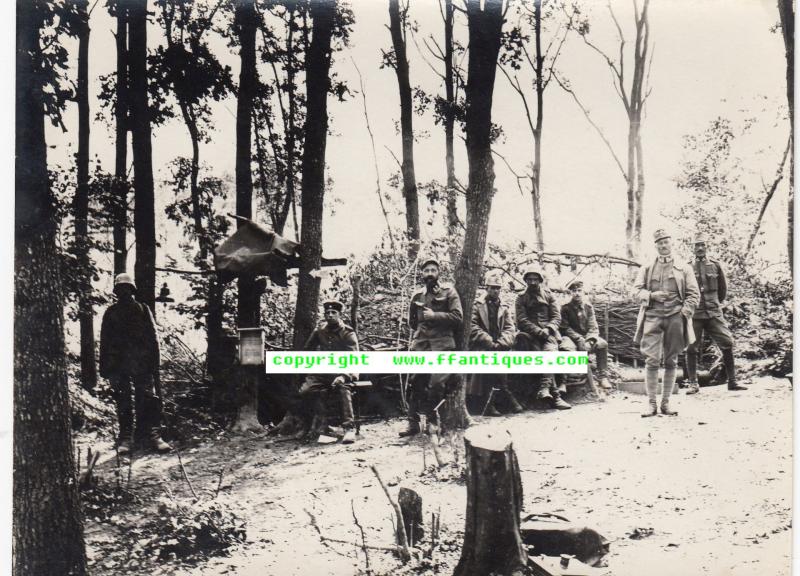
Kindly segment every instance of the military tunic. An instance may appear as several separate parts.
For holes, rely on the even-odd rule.
[[[308,374],[299,390],[300,396],[306,398],[317,396],[313,406],[306,405],[306,411],[318,414],[324,412],[324,405],[319,397],[320,393],[337,389],[340,396],[342,415],[342,428],[349,428],[353,426],[354,418],[352,399],[351,383],[358,379],[358,373],[346,373],[342,374]],[[332,326],[325,322],[314,330],[304,345],[304,350],[310,351],[315,350],[327,352],[358,351],[358,341],[355,331],[343,323]],[[332,382],[339,376],[343,377],[345,381],[343,385],[335,387]]]

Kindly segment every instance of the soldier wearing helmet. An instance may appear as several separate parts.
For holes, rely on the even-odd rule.
[[[516,320],[518,332],[515,342],[515,349],[523,351],[555,351],[559,350],[561,314],[552,292],[543,285],[544,275],[540,267],[536,266],[525,271],[523,278],[527,285],[526,291],[518,296],[515,303]],[[543,374],[536,399],[548,401],[555,408],[562,410],[572,408],[560,395],[553,374]]]
[[[487,276],[485,283],[487,293],[475,302],[472,311],[469,344],[470,350],[502,351],[510,350],[513,345],[516,331],[514,325],[513,314],[507,305],[501,301],[500,293],[502,284],[500,275],[495,273]],[[510,411],[516,413],[522,412],[523,408],[508,388],[507,376],[503,374],[473,374],[470,379],[467,389],[468,396],[478,400],[476,408],[481,414],[493,416],[501,415],[496,406],[498,398],[492,393],[496,390],[504,396],[499,400],[504,401]]]
[[[137,302],[135,298],[136,286],[130,275],[123,273],[116,276],[114,283],[114,293],[117,299],[104,313],[101,327],[99,368],[101,376],[109,379],[115,398],[119,424],[118,449],[121,454],[131,451],[131,435],[136,445],[151,448],[159,452],[168,452],[171,448],[161,437],[161,402],[155,393],[155,380],[158,376],[159,366],[159,346],[153,316],[147,305]],[[134,412],[136,425],[133,430]],[[132,391],[135,400],[131,404]]]
[[[746,390],[747,388],[737,384],[735,370],[733,351],[733,337],[725,319],[721,305],[727,294],[727,284],[725,274],[719,261],[707,257],[707,248],[708,240],[705,234],[699,232],[694,239],[694,247],[695,261],[691,264],[700,290],[700,300],[692,319],[696,340],[688,347],[686,357],[689,380],[687,394],[694,394],[700,391],[697,379],[697,367],[704,337],[706,332],[721,350],[728,381],[728,390]]]

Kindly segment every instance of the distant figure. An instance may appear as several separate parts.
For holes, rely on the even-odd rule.
[[[455,351],[455,333],[461,328],[463,320],[463,312],[459,296],[454,288],[439,283],[440,267],[438,261],[432,258],[423,259],[420,268],[425,286],[411,297],[409,313],[409,325],[414,330],[409,349],[413,351]],[[424,414],[429,423],[436,423],[436,414],[434,409],[446,396],[448,380],[453,376],[449,374],[414,374],[410,379],[408,403],[408,428],[400,433],[401,437],[413,436],[420,433],[419,414]]]
[[[131,432],[135,445],[150,448],[158,452],[167,452],[172,448],[161,437],[161,402],[155,392],[155,385],[159,370],[159,346],[153,316],[147,305],[137,302],[135,298],[136,287],[130,275],[123,273],[116,276],[114,283],[114,292],[118,300],[108,308],[103,316],[100,340],[100,374],[109,380],[115,397],[119,427],[117,446],[120,454],[131,452]],[[132,385],[134,398],[133,406],[131,402]],[[135,412],[135,432],[133,429]]]
[[[694,272],[700,291],[700,300],[693,316],[693,329],[697,340],[689,346],[686,356],[689,380],[687,394],[694,394],[699,392],[697,368],[701,353],[704,333],[708,333],[721,351],[728,381],[728,390],[747,390],[745,386],[737,385],[733,352],[733,337],[725,319],[721,305],[727,294],[727,284],[723,268],[718,261],[707,257],[707,237],[701,233],[694,239],[694,251],[696,259],[693,263]]]
[[[649,417],[657,415],[657,394],[659,366],[663,357],[664,373],[662,390],[661,411],[663,415],[675,416],[678,412],[670,410],[669,401],[676,379],[678,355],[688,346],[694,342],[694,333],[692,327],[692,315],[699,300],[699,292],[692,267],[678,264],[673,260],[670,235],[660,228],[654,235],[658,257],[652,264],[641,267],[634,285],[635,295],[640,305],[634,342],[640,345],[640,349],[645,358],[646,367],[645,380],[650,409],[641,416]]]
[[[543,286],[544,275],[540,268],[534,267],[525,272],[523,279],[527,285],[526,291],[518,296],[515,303],[516,320],[518,331],[515,342],[515,350],[524,351],[558,351],[561,338],[559,327],[561,323],[560,311],[551,292]],[[562,410],[570,409],[571,405],[561,398],[561,392],[557,387],[553,374],[542,374],[537,399],[548,401],[554,408]]]
[[[472,313],[469,348],[474,351],[508,351],[513,346],[515,333],[513,314],[507,305],[501,301],[500,293],[501,289],[500,275],[488,276],[485,283],[487,293],[474,304]],[[500,416],[495,403],[498,398],[493,393],[493,388],[503,394],[511,412],[517,413],[522,412],[523,408],[508,388],[507,375],[503,373],[497,374],[472,374],[467,391],[470,395],[479,399],[478,413],[490,416]]]
[[[309,410],[315,418],[322,409],[321,393],[329,391],[337,391],[341,402],[343,436],[342,443],[349,444],[355,442],[353,402],[352,404],[352,384],[359,377],[355,372],[344,374],[308,374],[298,391],[307,406],[313,396],[313,407]],[[342,303],[337,301],[323,302],[324,322],[314,330],[304,346],[304,350],[313,351],[358,351],[358,342],[355,331],[341,320],[341,314],[344,307]],[[313,434],[317,432],[312,422],[309,433]]]
[[[571,301],[561,306],[561,331],[563,341],[559,349],[569,351],[575,350],[595,353],[597,364],[597,375],[599,386],[606,390],[611,388],[607,377],[608,355],[608,343],[599,336],[599,329],[593,305],[585,298],[582,281],[574,280],[567,287],[571,294]]]

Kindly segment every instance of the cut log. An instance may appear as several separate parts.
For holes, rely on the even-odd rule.
[[[413,490],[401,486],[398,496],[398,502],[402,512],[404,526],[408,539],[409,546],[414,546],[424,537],[424,523],[422,511],[422,498]]]
[[[469,429],[464,436],[467,466],[467,504],[464,541],[460,560],[454,572],[454,576],[485,576],[489,574],[500,576],[513,576],[525,574],[527,556],[520,536],[520,515],[522,507],[522,487],[518,464],[510,436],[507,432],[495,432],[483,427]]]

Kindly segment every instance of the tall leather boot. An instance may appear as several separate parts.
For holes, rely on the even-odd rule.
[[[649,417],[656,416],[658,412],[657,405],[658,370],[658,366],[652,367],[647,365],[645,372],[645,382],[648,398],[649,410],[646,412],[641,414],[642,417]]]
[[[661,413],[668,416],[675,416],[679,413],[670,409],[669,404],[670,398],[675,384],[677,372],[677,367],[673,365],[674,366],[666,366],[664,372],[664,376],[662,390]]]
[[[726,370],[728,382],[728,389],[733,391],[742,390],[747,390],[747,387],[738,385],[736,381],[736,377],[733,352],[732,348],[722,350],[723,358],[723,363]]]
[[[687,391],[686,392],[687,395],[699,393],[699,387],[697,375],[698,355],[696,351],[689,349],[686,353],[686,364],[688,375]]]
[[[347,429],[354,427],[354,413],[352,399],[352,391],[348,386],[344,386],[339,387],[339,394],[341,403],[342,419],[342,427]]]
[[[516,398],[506,384],[502,389],[506,396],[512,413],[520,413],[524,411],[523,407]]]
[[[421,430],[420,428],[418,412],[419,410],[421,389],[423,384],[415,381],[413,376],[409,381],[409,385],[407,389],[408,417],[407,428],[399,433],[399,437],[407,437],[419,434]]]

